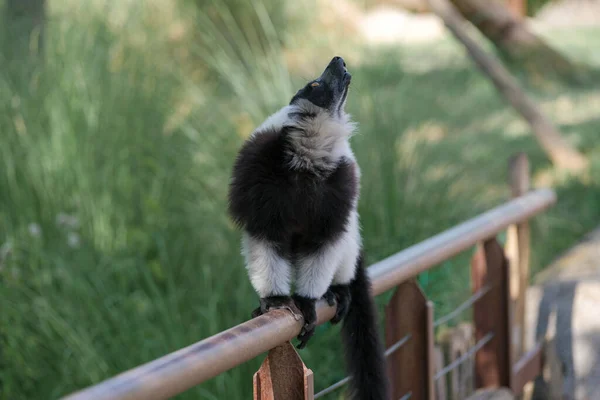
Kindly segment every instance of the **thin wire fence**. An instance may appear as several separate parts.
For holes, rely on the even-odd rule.
[[[494,338],[494,333],[490,332],[480,340],[465,353],[460,357],[450,364],[443,368],[435,374],[434,379],[438,380],[462,364],[466,361],[474,356],[476,352],[482,348]]]
[[[468,299],[456,308],[451,312],[444,316],[438,319],[434,323],[434,327],[438,327],[459,316],[463,312],[469,308],[477,301],[489,292],[491,288],[490,286],[486,286],[479,290]]]
[[[321,397],[332,392],[348,383],[351,377],[346,377],[341,380],[333,384],[317,393],[314,397],[316,399]],[[385,356],[388,357],[399,349],[405,344],[409,341],[412,335],[408,334],[405,336],[390,347],[385,351]]]

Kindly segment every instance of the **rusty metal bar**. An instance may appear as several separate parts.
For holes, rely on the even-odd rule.
[[[492,340],[494,336],[493,332],[489,332],[488,334],[481,339],[474,345],[465,353],[460,357],[455,360],[436,373],[434,379],[438,380],[459,366],[464,362],[475,355],[477,351],[478,351],[490,341]]]
[[[505,203],[470,220],[458,225],[372,265],[370,271],[373,283],[373,290],[376,295],[395,287],[399,283],[419,274],[481,241],[485,240],[515,223],[524,221],[541,212],[553,204],[556,200],[556,194],[551,189],[539,189]]]
[[[100,383],[65,397],[69,400],[81,400],[85,399],[102,400],[144,399],[151,400],[171,397],[245,362],[298,335],[303,323],[288,310],[275,310],[265,315],[248,321],[184,348],[125,372]],[[556,201],[556,194],[550,189],[540,189],[508,202],[377,263],[369,269],[374,294],[377,295],[461,252],[478,242],[499,232],[512,224],[526,220],[548,208]],[[322,324],[333,317],[335,310],[321,300],[318,304],[318,323]]]
[[[253,319],[175,352],[123,373],[101,383],[66,397],[67,400],[98,399],[145,399],[149,400],[169,398],[229,369],[253,358],[298,335],[303,323],[301,319],[297,319],[288,310],[274,310],[260,317]],[[334,314],[333,308],[329,308],[329,314],[330,319]]]
[[[451,312],[440,318],[434,322],[434,327],[437,327],[451,320],[467,309],[471,306],[478,300],[490,291],[491,287],[486,285],[471,296],[464,302]]]
[[[542,341],[536,344],[533,349],[527,352],[513,367],[513,378],[511,383],[512,385],[511,389],[516,396],[522,394],[525,385],[543,373],[543,354],[545,343],[546,342]]]

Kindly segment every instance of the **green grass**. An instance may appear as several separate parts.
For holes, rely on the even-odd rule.
[[[255,11],[260,25],[241,22],[220,2],[214,2],[211,14],[184,7],[169,12],[131,2],[131,7],[55,6],[48,28],[46,62],[29,76],[0,58],[0,114],[0,399],[56,398],[190,344],[246,320],[257,299],[247,279],[240,253],[239,236],[225,215],[227,185],[234,156],[248,130],[289,98],[306,77],[285,68],[282,42],[265,13],[269,4],[258,2]],[[560,202],[551,212],[533,221],[533,266],[537,271],[600,221],[600,144],[597,139],[600,87],[558,88],[533,94],[566,134],[595,162],[590,181],[558,178],[524,124],[465,57],[460,47],[448,40],[426,46],[359,50],[360,60],[349,66],[355,75],[348,107],[361,128],[353,143],[364,176],[360,209],[368,260],[372,263],[507,200],[506,163],[513,152],[527,151],[535,174],[553,176]],[[440,316],[468,295],[468,251],[421,278]],[[315,373],[317,390],[343,377],[337,328],[323,326],[301,357]],[[252,375],[263,358],[259,357],[177,397],[183,399],[241,399],[250,397]],[[600,64],[587,50],[600,43],[600,30],[550,38],[574,57]],[[179,22],[187,28],[185,39],[171,42],[165,38]],[[315,75],[329,59],[310,54]]]

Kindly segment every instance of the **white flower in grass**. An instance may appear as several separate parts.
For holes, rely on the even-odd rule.
[[[79,221],[77,217],[75,216],[70,216],[69,221],[68,219],[67,225],[72,229],[78,229],[79,227]]]
[[[73,232],[69,232],[67,238],[67,242],[70,248],[78,248],[80,244],[80,237],[77,233]]]
[[[57,226],[64,226],[71,229],[75,229],[79,228],[79,221],[77,217],[73,215],[71,215],[61,212],[56,217],[56,222]]]
[[[42,233],[42,231],[40,225],[36,223],[30,223],[28,226],[28,230],[31,236],[34,237],[40,237]]]
[[[65,225],[67,220],[69,216],[67,214],[60,212],[62,213],[57,214],[56,219],[56,224],[59,226]]]

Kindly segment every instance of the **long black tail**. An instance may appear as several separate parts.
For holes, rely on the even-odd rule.
[[[355,278],[350,284],[351,302],[350,309],[344,319],[342,330],[342,336],[345,348],[346,363],[350,377],[350,399],[357,400],[388,400],[388,388],[384,350],[383,344],[379,335],[377,312],[370,290],[370,281],[364,266],[364,256],[361,254],[357,261]]]

